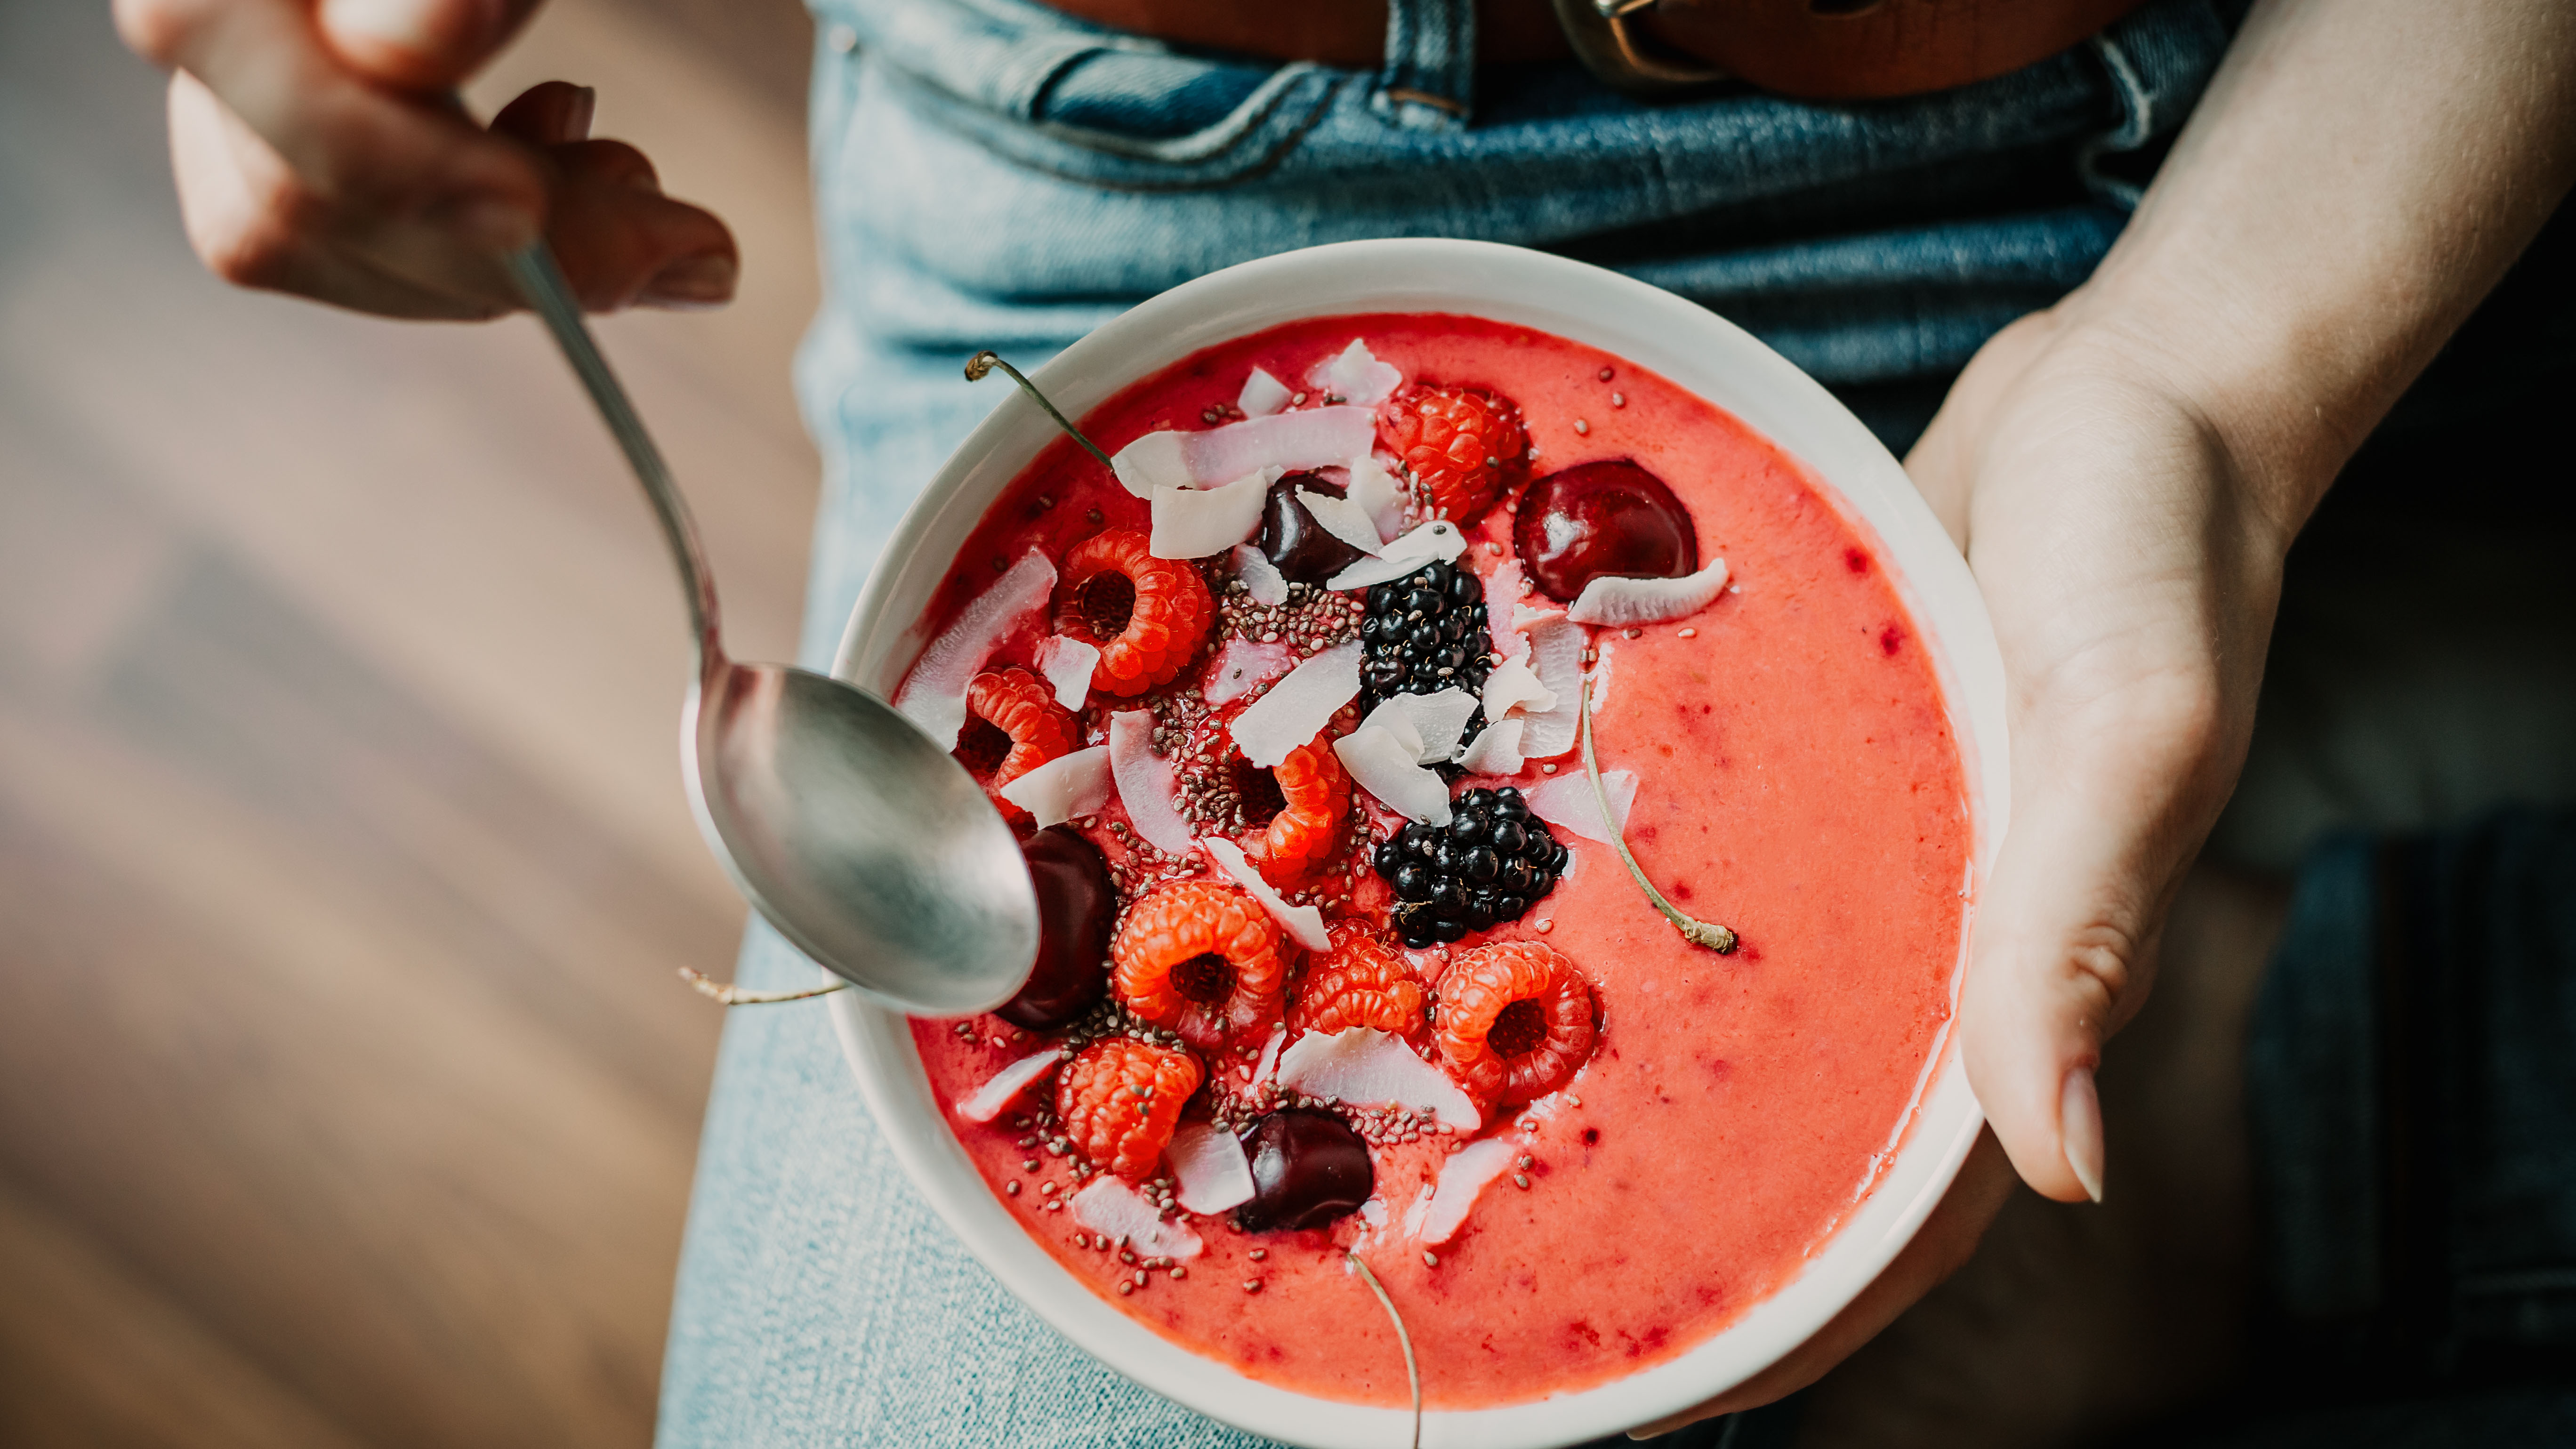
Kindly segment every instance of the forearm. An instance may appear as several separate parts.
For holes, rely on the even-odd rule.
[[[2576,177],[2576,7],[2561,0],[2267,0],[2258,6],[2119,244],[2065,310],[2065,322],[2093,325],[2195,403],[2285,544],[2355,448],[2528,243]]]

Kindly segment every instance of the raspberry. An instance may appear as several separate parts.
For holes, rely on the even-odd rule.
[[[1256,799],[1256,793],[1276,794],[1277,806],[1261,830],[1247,842],[1246,852],[1272,887],[1288,889],[1321,873],[1338,855],[1350,813],[1353,785],[1325,735],[1294,749],[1268,773],[1268,791],[1245,790],[1244,807],[1249,815],[1270,802]],[[1261,773],[1244,764],[1238,773],[1255,784]]]
[[[1183,1106],[1202,1081],[1202,1068],[1188,1053],[1121,1036],[1103,1038],[1082,1050],[1058,1073],[1056,1109],[1064,1134],[1087,1161],[1131,1181],[1143,1181],[1152,1174],[1177,1125]]]
[[[1300,987],[1290,1021],[1292,1038],[1307,1030],[1331,1034],[1353,1027],[1369,1027],[1419,1042],[1427,1032],[1426,995],[1401,960],[1374,932],[1355,922],[1341,922],[1331,928],[1332,949],[1312,962]]]
[[[1528,440],[1515,405],[1484,389],[1454,386],[1433,387],[1416,384],[1399,391],[1380,406],[1378,420],[1381,437],[1400,460],[1402,471],[1415,485],[1431,516],[1468,524],[1491,506],[1499,492],[1525,472]]]
[[[1287,944],[1265,910],[1248,895],[1228,885],[1203,880],[1181,882],[1150,892],[1135,902],[1112,944],[1113,987],[1119,999],[1143,1020],[1172,1029],[1193,1046],[1212,1051],[1233,1038],[1263,1031],[1276,1019],[1287,969]]]
[[[1078,728],[1072,716],[1057,703],[1050,688],[1019,667],[976,675],[967,689],[969,720],[955,753],[963,764],[993,791],[1049,761],[1063,756],[1078,743]],[[997,797],[996,803],[1014,824],[1030,823],[1029,813]]]
[[[1524,1104],[1563,1087],[1587,1058],[1596,1039],[1592,988],[1564,955],[1534,942],[1506,942],[1481,947],[1459,955],[1439,984],[1436,1043],[1451,1070],[1472,1093],[1503,1106]]]
[[[1056,632],[1099,647],[1102,654],[1093,674],[1093,687],[1118,697],[1132,697],[1169,684],[1190,663],[1206,636],[1217,611],[1208,586],[1188,561],[1159,559],[1150,554],[1147,533],[1135,530],[1110,530],[1079,542],[1067,552],[1061,567],[1055,602]]]

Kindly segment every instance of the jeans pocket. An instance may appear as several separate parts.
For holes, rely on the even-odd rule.
[[[1323,114],[1338,88],[1360,75],[1314,65],[1179,54],[1156,41],[1088,26],[1028,0],[814,0],[819,19],[848,26],[908,108],[1016,164],[1082,184],[1122,190],[1172,190],[1222,186],[1276,166]]]

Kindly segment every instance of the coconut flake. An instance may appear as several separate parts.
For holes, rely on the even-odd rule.
[[[1254,1069],[1254,1075],[1250,1085],[1256,1088],[1273,1077],[1281,1052],[1285,1045],[1285,1032],[1283,1028],[1274,1031],[1266,1042]]]
[[[1190,466],[1186,441],[1204,435],[1174,431],[1157,431],[1140,436],[1112,457],[1111,464],[1114,475],[1133,496],[1150,499],[1159,488],[1186,488],[1195,481]]]
[[[1476,774],[1501,776],[1518,775],[1525,763],[1520,746],[1526,724],[1521,719],[1507,719],[1490,723],[1458,758],[1463,769]]]
[[[1556,707],[1558,698],[1522,660],[1508,660],[1489,672],[1482,694],[1482,704],[1489,722],[1503,720],[1517,710],[1533,715],[1544,714]]]
[[[1264,368],[1254,367],[1238,395],[1236,406],[1247,418],[1267,416],[1279,412],[1289,404],[1292,394],[1288,387]]]
[[[1484,1187],[1504,1173],[1521,1148],[1517,1142],[1497,1137],[1473,1142],[1444,1161],[1432,1197],[1408,1214],[1407,1227],[1425,1245],[1436,1246],[1448,1242],[1460,1230]]]
[[[1334,742],[1335,753],[1354,781],[1385,805],[1413,819],[1446,826],[1452,815],[1447,785],[1439,775],[1416,762],[1415,754],[1395,732],[1382,727],[1365,726]]]
[[[1162,431],[1143,435],[1112,457],[1113,472],[1134,496],[1151,499],[1160,489],[1211,488],[1268,468],[1290,471],[1342,464],[1372,448],[1375,435],[1374,411],[1364,406],[1337,406],[1280,412],[1200,431]]]
[[[956,1105],[956,1114],[970,1122],[987,1124],[993,1121],[1030,1086],[1051,1072],[1062,1058],[1057,1050],[1049,1049],[1016,1061],[998,1071],[970,1096]]]
[[[1316,739],[1336,712],[1359,694],[1363,645],[1353,638],[1307,657],[1232,722],[1228,730],[1248,762],[1258,768],[1275,768],[1293,750]]]
[[[963,609],[957,620],[925,647],[896,694],[895,705],[945,749],[954,749],[967,717],[966,694],[970,684],[1005,638],[1030,614],[1043,608],[1051,596],[1057,577],[1054,564],[1034,548]]]
[[[1524,792],[1531,813],[1586,838],[1606,844],[1614,840],[1612,828],[1604,824],[1592,785],[1587,775],[1577,772],[1556,776]],[[1637,777],[1631,770],[1602,771],[1602,788],[1609,798],[1618,829],[1624,829],[1637,789]]]
[[[1531,645],[1529,667],[1555,700],[1548,710],[1523,715],[1529,726],[1522,739],[1522,751],[1526,758],[1547,759],[1564,754],[1576,744],[1586,636],[1583,627],[1560,617],[1550,617],[1526,631]]]
[[[1193,837],[1177,806],[1174,774],[1170,763],[1152,751],[1153,720],[1150,711],[1136,710],[1112,714],[1108,745],[1112,772],[1121,801],[1137,834],[1165,853],[1177,856],[1188,853]]]
[[[1578,623],[1612,626],[1633,626],[1682,618],[1706,606],[1725,588],[1729,577],[1726,562],[1719,558],[1697,572],[1678,578],[1640,578],[1604,575],[1589,580],[1565,613],[1568,618]]]
[[[1362,340],[1354,338],[1341,353],[1312,369],[1306,378],[1310,386],[1341,397],[1351,404],[1373,406],[1388,397],[1403,381],[1401,372],[1392,365],[1378,361]]]
[[[1216,1215],[1250,1200],[1257,1192],[1247,1157],[1234,1133],[1206,1122],[1184,1121],[1176,1127],[1165,1152],[1178,1186],[1177,1199],[1182,1207],[1195,1213]]]
[[[1220,837],[1201,837],[1197,843],[1224,873],[1257,899],[1267,913],[1310,951],[1326,951],[1331,944],[1319,909],[1312,904],[1292,906],[1263,878],[1236,842]]]
[[[1403,487],[1392,470],[1380,463],[1372,453],[1353,457],[1348,466],[1347,497],[1367,512],[1380,539],[1391,539],[1401,532],[1406,499]]]
[[[1399,1037],[1367,1027],[1353,1027],[1331,1035],[1308,1030],[1280,1055],[1277,1081],[1285,1089],[1357,1106],[1395,1105],[1433,1111],[1440,1121],[1462,1131],[1474,1131],[1482,1121],[1472,1101],[1447,1075],[1418,1056]]]
[[[1288,598],[1288,583],[1280,572],[1256,546],[1250,543],[1239,543],[1231,550],[1229,560],[1238,578],[1246,585],[1247,593],[1255,603],[1266,606],[1277,606],[1286,603]]]
[[[1440,519],[1418,526],[1387,545],[1379,557],[1356,562],[1328,579],[1326,587],[1335,590],[1357,589],[1402,578],[1431,562],[1455,560],[1466,548],[1465,536],[1455,524]]]
[[[1331,535],[1365,554],[1377,555],[1383,546],[1368,510],[1348,498],[1318,492],[1300,487],[1296,495],[1320,525]]]
[[[1410,714],[1395,702],[1397,697],[1391,697],[1377,705],[1362,722],[1362,728],[1378,728],[1393,734],[1403,745],[1413,763],[1421,763],[1424,755],[1424,741]]]
[[[1562,619],[1565,611],[1560,607],[1548,607],[1534,606],[1525,600],[1513,604],[1510,617],[1511,627],[1516,631],[1526,631],[1543,622]]]
[[[1385,702],[1396,707],[1410,721],[1421,742],[1416,762],[1425,764],[1445,762],[1456,756],[1467,722],[1479,706],[1477,698],[1454,686],[1426,694],[1403,694],[1392,696]]]
[[[1488,609],[1488,628],[1492,651],[1508,661],[1526,659],[1529,645],[1517,616],[1523,578],[1517,555],[1507,555],[1485,578],[1484,585]],[[1503,606],[1506,602],[1511,605],[1512,613],[1507,615]]]
[[[1150,555],[1165,559],[1194,559],[1225,551],[1245,542],[1257,529],[1268,487],[1278,479],[1281,470],[1274,467],[1253,470],[1221,486],[1206,489],[1156,488],[1151,495]]]
[[[1002,798],[1031,813],[1040,828],[1052,827],[1074,817],[1094,813],[1107,805],[1112,781],[1109,748],[1105,745],[1076,750],[1041,765],[999,787]]]
[[[1100,655],[1099,649],[1091,643],[1062,635],[1050,634],[1038,643],[1035,654],[1039,670],[1053,688],[1057,702],[1068,711],[1079,712],[1086,704],[1091,681]]]
[[[1298,660],[1293,648],[1285,643],[1259,643],[1238,637],[1229,639],[1215,654],[1201,690],[1202,698],[1211,705],[1228,703],[1287,673]]]
[[[1186,1259],[1198,1256],[1204,1251],[1201,1239],[1183,1223],[1163,1220],[1160,1210],[1119,1177],[1103,1173],[1070,1199],[1073,1218],[1081,1225],[1125,1244],[1140,1256]]]

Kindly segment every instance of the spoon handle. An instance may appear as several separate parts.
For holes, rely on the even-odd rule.
[[[718,609],[711,576],[691,515],[662,457],[587,326],[580,307],[549,248],[540,240],[503,258],[522,296],[550,331],[636,474],[657,516],[682,581],[702,673],[723,657],[718,632]]]

